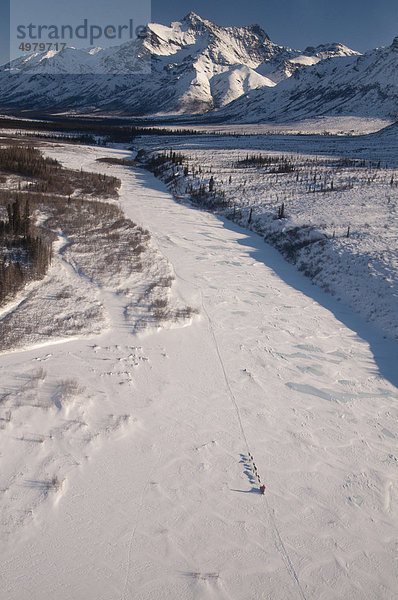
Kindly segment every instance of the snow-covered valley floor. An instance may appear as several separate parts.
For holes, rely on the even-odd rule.
[[[121,205],[127,216],[150,231],[154,242],[169,261],[176,277],[173,294],[200,312],[189,325],[134,335],[125,318],[123,297],[97,290],[111,326],[101,334],[0,356],[1,430],[1,539],[0,596],[9,600],[71,600],[227,599],[390,600],[396,597],[398,541],[397,490],[398,478],[396,344],[386,340],[338,302],[315,287],[259,237],[232,224],[173,200],[162,184],[145,171],[107,165],[107,171],[122,179]],[[66,166],[103,171],[95,157],[124,155],[120,151],[67,146],[52,150]],[[249,452],[267,489],[262,497]]]

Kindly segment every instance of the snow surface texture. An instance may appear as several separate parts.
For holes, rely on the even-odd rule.
[[[161,184],[145,171],[109,166],[107,171],[122,178],[121,200],[126,216],[151,230],[152,239],[173,266],[178,291],[184,303],[200,307],[201,315],[190,327],[148,332],[137,340],[121,319],[112,319],[110,328],[99,335],[0,357],[2,497],[0,582],[1,596],[10,600],[139,598],[222,599],[279,598],[393,600],[397,587],[397,389],[382,375],[395,376],[393,346],[375,334],[361,320],[314,286],[253,233],[174,200]],[[64,163],[94,171],[96,155],[125,155],[119,151],[70,147],[55,151]],[[267,495],[259,495],[251,453]],[[104,305],[112,301],[101,287],[98,296]],[[116,315],[120,306],[118,296],[112,295]],[[368,334],[368,342],[354,331]]]
[[[398,338],[398,245],[397,207],[398,203],[398,174],[395,169],[382,167],[381,162],[343,159],[335,157],[293,154],[291,140],[287,139],[285,145],[290,153],[248,150],[244,149],[273,143],[267,136],[261,140],[247,136],[242,139],[209,137],[199,138],[163,140],[153,142],[158,149],[171,146],[184,154],[183,164],[177,167],[170,162],[163,166],[158,174],[178,197],[189,199],[255,231],[280,250],[284,256],[319,285],[371,321],[386,335]],[[241,163],[247,158],[260,155],[271,162],[262,166]],[[283,202],[285,216],[281,219],[276,218]],[[293,170],[287,173],[277,171],[285,165]],[[150,149],[150,143],[141,137],[135,144],[146,143]],[[302,143],[303,148],[311,146],[311,138]],[[205,193],[204,197],[196,195],[201,186]],[[209,194],[210,178],[215,189]],[[323,150],[319,139],[317,151]],[[380,136],[376,135],[376,143],[380,144]],[[234,150],[239,144],[243,150]]]
[[[359,55],[358,53],[339,43],[325,44],[300,51],[281,46],[271,41],[266,33],[257,25],[245,27],[221,27],[190,12],[181,22],[174,22],[168,27],[157,24],[148,24],[146,37],[113,48],[85,50],[70,48],[57,52],[36,53],[16,59],[0,70],[0,102],[2,106],[21,108],[52,109],[59,108],[84,110],[95,108],[132,114],[175,113],[200,113],[223,106],[255,89],[274,86],[297,71],[330,58]],[[140,61],[147,68],[150,60],[151,74],[139,74]]]

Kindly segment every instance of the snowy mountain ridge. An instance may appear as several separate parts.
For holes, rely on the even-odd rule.
[[[81,49],[69,47],[62,51],[37,53],[16,59],[0,69],[1,87],[0,106],[36,109],[69,109],[82,110],[93,109],[119,111],[134,114],[175,113],[202,113],[223,107],[253,90],[275,87],[296,72],[337,57],[357,57],[358,53],[341,44],[325,44],[300,51],[275,44],[259,25],[240,27],[221,27],[191,12],[180,22],[174,22],[169,26],[152,23],[148,25],[144,36],[116,47]],[[151,70],[150,76],[144,72],[150,62]]]
[[[295,121],[305,118],[325,115],[373,117],[398,120],[398,36],[390,46],[374,49],[362,55],[336,57],[332,60],[324,60],[310,68],[297,70],[290,79],[283,81],[273,90],[256,90],[237,100],[217,115],[222,120],[230,119],[236,122],[271,122]]]

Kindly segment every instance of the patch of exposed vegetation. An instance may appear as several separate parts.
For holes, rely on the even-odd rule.
[[[9,300],[28,282],[42,278],[46,273],[51,262],[54,236],[47,230],[52,227],[64,229],[68,222],[78,229],[86,228],[93,216],[97,213],[96,223],[102,222],[105,211],[110,218],[112,212],[114,219],[120,219],[120,211],[114,206],[104,203],[89,201],[86,197],[114,197],[120,184],[117,178],[95,173],[65,169],[56,160],[45,157],[36,147],[29,145],[17,145],[12,143],[0,149],[0,171],[4,186],[0,191],[0,305]],[[7,183],[7,177],[19,182],[11,190]],[[41,215],[42,224],[37,226],[36,222]],[[78,199],[71,199],[72,194],[79,194]]]

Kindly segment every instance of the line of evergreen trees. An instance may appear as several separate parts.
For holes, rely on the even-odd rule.
[[[235,165],[238,167],[254,167],[273,166],[269,171],[271,173],[288,173],[292,172],[296,170],[296,166],[290,158],[285,156],[265,155],[257,154],[259,155],[247,155],[245,159],[240,161]]]
[[[51,244],[32,232],[29,201],[27,199],[22,210],[18,199],[7,205],[7,220],[0,220],[0,305],[16,293],[30,280],[38,279],[44,276],[51,261]]]
[[[12,128],[21,131],[32,131],[70,133],[91,136],[100,136],[111,142],[131,142],[136,136],[149,135],[163,136],[174,135],[178,136],[197,135],[201,135],[200,131],[184,129],[175,129],[164,127],[158,127],[150,126],[150,121],[147,122],[146,126],[132,125],[123,125],[116,123],[107,122],[96,119],[87,119],[74,117],[70,119],[53,117],[46,115],[44,120],[31,120],[15,119],[11,117],[2,118],[0,121],[0,129],[5,128]],[[91,137],[93,143],[96,143],[95,138]],[[88,139],[82,143],[91,143]]]
[[[6,172],[36,178],[44,178],[55,169],[60,168],[60,164],[54,159],[48,158],[44,158],[41,152],[33,146],[12,145],[4,148],[0,148],[0,169]]]

